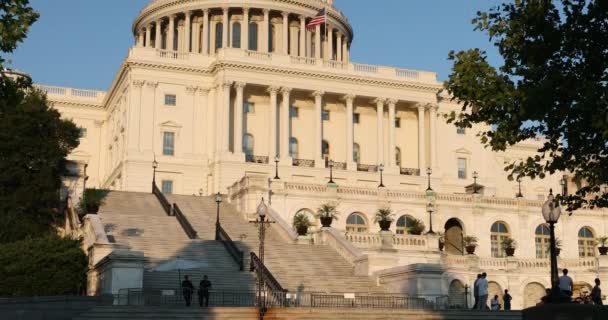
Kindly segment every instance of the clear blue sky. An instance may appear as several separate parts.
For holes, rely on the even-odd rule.
[[[12,56],[12,67],[30,73],[36,83],[91,89],[107,89],[133,41],[131,30],[132,21],[149,0],[31,0],[33,7],[41,14],[41,18],[32,28],[27,39]],[[439,80],[445,80],[450,71],[451,64],[447,59],[448,51],[469,48],[481,48],[489,52],[493,61],[497,61],[496,51],[484,33],[474,31],[470,22],[477,10],[485,10],[501,0],[336,0],[336,4],[348,17],[356,32],[351,57],[354,62],[385,65],[438,72]]]

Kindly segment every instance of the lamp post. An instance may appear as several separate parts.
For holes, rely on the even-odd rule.
[[[436,233],[433,231],[432,222],[432,214],[434,211],[434,206],[432,202],[428,202],[427,205],[426,209],[429,214],[429,230],[426,234],[433,235]]]
[[[562,194],[563,196],[567,196],[567,189],[566,178],[565,176],[560,179],[560,183],[562,190]]]
[[[433,191],[433,189],[431,187],[431,178],[432,170],[429,166],[426,171],[426,172],[428,179],[428,186],[426,191]]]
[[[254,223],[258,224],[259,232],[259,249],[258,256],[262,265],[264,265],[264,244],[265,240],[266,224],[271,222],[265,220],[268,212],[268,208],[264,202],[264,200],[262,197],[261,203],[258,205],[257,210],[258,219]],[[262,293],[264,286],[264,278],[262,270],[262,267],[258,267],[258,306],[260,310],[260,314],[262,317],[265,312],[265,303],[264,296]]]
[[[475,171],[473,173],[474,182],[473,187],[474,191],[473,194],[478,194],[477,189],[477,185],[478,173],[479,172]]]
[[[385,187],[383,183],[383,177],[384,165],[382,164],[379,165],[380,179],[380,183],[378,187],[380,188],[384,188]]]
[[[156,170],[158,166],[158,162],[156,160],[154,155],[154,159],[152,164],[153,170],[153,190],[156,183],[155,178],[156,174]]]
[[[274,160],[275,162],[275,175],[274,179],[276,180],[280,180],[279,173],[279,167],[278,169],[279,162],[280,160],[278,156],[276,156]]]
[[[516,194],[516,198],[523,198],[523,195],[521,189],[521,178],[519,177],[517,178],[518,186],[518,193]]]
[[[328,163],[328,165],[330,169],[330,179],[328,183],[330,184],[334,184],[335,182],[333,180],[333,173],[334,161],[330,159]]]
[[[220,239],[219,233],[220,225],[220,205],[222,202],[222,197],[220,193],[218,192],[215,197],[215,201],[217,205],[216,208],[217,208],[216,215],[216,241],[219,241]]]
[[[561,209],[554,198],[552,190],[551,190],[546,202],[542,205],[542,213],[543,217],[550,227],[550,242],[551,274],[552,293],[550,301],[558,302],[560,294],[557,264],[556,244],[554,226],[559,220],[561,213]]]

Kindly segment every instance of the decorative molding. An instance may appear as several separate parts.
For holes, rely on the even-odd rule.
[[[269,87],[268,87],[266,91],[271,94],[272,94],[276,95],[279,91],[281,88],[278,86],[271,86]]]
[[[325,92],[320,90],[316,91],[315,91],[310,95],[316,98],[322,98],[324,96]]]
[[[209,94],[210,88],[206,87],[199,87],[201,86],[197,87],[197,89],[199,93],[200,96],[205,96]]]
[[[135,88],[139,88],[143,87],[143,85],[147,82],[144,80],[133,80],[133,82],[132,83]]]
[[[236,89],[240,90],[245,88],[246,87],[246,83],[244,82],[235,82],[234,85]]]
[[[194,95],[198,88],[195,86],[186,86],[186,90],[187,94],[192,95]]]
[[[146,84],[147,87],[151,89],[156,89],[158,87],[159,83],[160,82],[154,81],[147,81]]]
[[[280,92],[284,95],[289,95],[293,89],[288,87],[282,87],[280,90]]]
[[[386,100],[386,103],[390,106],[395,106],[399,101],[398,99],[394,99],[390,98]]]
[[[343,96],[342,99],[343,100],[348,102],[353,103],[355,98],[356,98],[356,95],[352,94],[347,94]]]
[[[377,105],[381,104],[383,105],[385,104],[387,99],[385,98],[376,98],[371,101],[371,102]]]

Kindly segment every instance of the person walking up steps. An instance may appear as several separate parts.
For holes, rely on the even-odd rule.
[[[188,278],[188,276],[186,275],[183,282],[182,283],[182,291],[185,302],[188,308],[191,304],[192,298],[192,294],[194,290],[194,287],[192,283]]]
[[[210,281],[208,280],[208,276],[204,274],[203,280],[200,281],[199,286],[199,305],[202,307],[208,307],[209,303],[209,297],[210,295],[209,290],[211,289],[212,285]]]

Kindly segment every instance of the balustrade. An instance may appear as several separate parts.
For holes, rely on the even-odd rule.
[[[357,165],[357,171],[366,172],[377,172],[378,170],[378,166],[376,165],[358,164]]]
[[[89,90],[77,89],[61,87],[41,85],[34,85],[35,88],[49,95],[53,95],[70,97],[99,99],[105,97],[105,92],[93,90]]]
[[[261,156],[247,155],[245,156],[246,162],[252,163],[267,164],[269,163],[269,157],[267,156]]]
[[[293,159],[293,166],[302,167],[307,167],[312,168],[315,166],[315,162],[314,160],[302,159]]]
[[[316,65],[316,59],[314,58],[305,57],[291,56],[291,63],[297,64]]]
[[[375,65],[370,65],[354,63],[353,66],[354,71],[360,72],[371,73],[378,73],[379,71],[379,66]]]
[[[245,56],[263,60],[271,60],[272,58],[272,54],[270,53],[259,52],[257,51],[245,50]]]
[[[324,60],[324,66],[327,67],[337,69],[343,69],[345,66],[345,64],[341,62],[332,60]]]
[[[187,60],[189,57],[189,53],[176,51],[170,50],[157,49],[157,55],[162,58],[176,59],[179,60]]]
[[[416,176],[420,176],[420,169],[414,168],[400,168],[400,174],[403,175]]]

